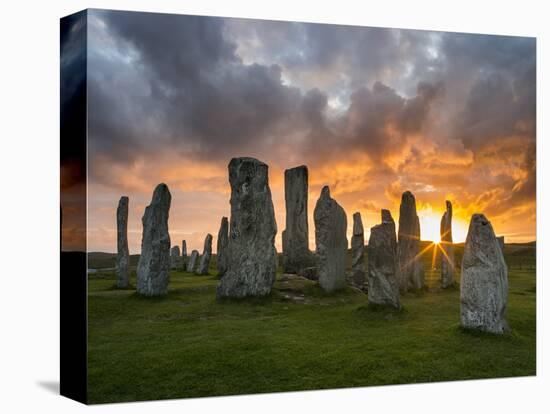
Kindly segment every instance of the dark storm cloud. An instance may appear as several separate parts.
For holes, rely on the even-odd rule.
[[[61,187],[65,190],[82,183],[85,179],[86,123],[86,11],[62,18],[60,28],[60,52],[61,56],[60,67],[60,129],[61,151],[60,155],[61,171]]]
[[[514,192],[534,196],[534,169],[528,159],[534,159],[535,119],[535,43],[533,39],[389,29],[138,13],[92,11],[90,27],[90,72],[89,89],[91,154],[98,159],[106,158],[129,165],[146,156],[150,159],[163,148],[195,160],[219,161],[238,154],[269,153],[273,160],[286,160],[289,146],[299,159],[301,153],[314,163],[361,153],[389,172],[387,157],[400,152],[410,143],[410,154],[403,156],[402,164],[423,162],[424,153],[410,140],[433,139],[436,151],[472,151],[474,159],[481,159],[481,152],[489,148],[506,163],[519,153],[526,160],[518,165],[524,175],[515,181]],[[509,184],[510,176],[503,174],[491,180],[503,188]],[[513,139],[513,146],[497,148],[501,139]],[[394,167],[394,176],[408,168]]]

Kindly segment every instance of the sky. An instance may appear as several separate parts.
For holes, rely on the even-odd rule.
[[[201,251],[206,233],[214,235],[214,251],[221,218],[230,214],[227,166],[232,157],[251,156],[267,163],[278,229],[276,244],[279,251],[285,223],[284,194],[284,169],[306,164],[309,170],[309,210],[310,248],[315,249],[313,210],[323,185],[329,185],[332,197],[347,210],[349,240],[351,236],[353,212],[361,212],[367,241],[372,227],[380,222],[380,209],[389,208],[397,222],[401,193],[409,189],[416,196],[422,240],[436,239],[447,199],[454,204],[453,236],[456,242],[464,241],[472,213],[485,213],[498,235],[504,235],[509,243],[535,240],[536,138],[536,42],[531,38],[208,17],[91,10],[87,18],[88,163],[88,251],[116,251],[116,207],[121,194],[130,197],[129,245],[132,255],[140,251],[143,212],[157,183],[166,182],[172,194],[169,229],[173,246],[186,239],[188,248]]]

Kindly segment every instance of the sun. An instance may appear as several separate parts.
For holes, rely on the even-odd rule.
[[[443,212],[434,212],[431,208],[418,211],[420,226],[421,240],[428,241],[438,244],[441,242],[440,233],[440,223]],[[467,222],[459,217],[453,217],[452,224],[452,231],[453,243],[459,243],[465,241],[468,230],[468,222]]]
[[[436,244],[439,244],[441,240],[440,237],[440,223],[442,217],[431,211],[424,212],[420,211],[418,214],[420,223],[420,232],[422,240],[431,241]]]

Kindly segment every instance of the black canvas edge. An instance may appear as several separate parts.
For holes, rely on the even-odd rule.
[[[84,228],[78,229],[87,235],[87,11],[83,10],[60,19],[60,168],[68,161],[74,164],[81,173],[77,175],[77,185],[83,186],[82,199],[78,198],[78,221]],[[83,238],[84,248],[77,251],[64,251],[61,230],[60,260],[60,391],[61,395],[85,404],[88,400],[87,383],[87,250],[86,237]],[[71,48],[64,47],[64,41],[76,25],[85,25],[72,40]],[[71,53],[76,51],[81,58],[69,67],[63,64]],[[63,187],[60,182],[61,198],[60,202],[61,228],[63,228]],[[78,80],[75,82],[75,72]]]

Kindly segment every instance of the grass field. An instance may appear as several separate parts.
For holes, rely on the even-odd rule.
[[[510,262],[508,319],[512,332],[502,336],[463,331],[459,326],[459,289],[437,290],[438,271],[428,270],[426,277],[430,290],[401,296],[404,310],[400,312],[370,308],[364,293],[352,288],[333,295],[325,295],[315,283],[298,277],[278,275],[272,296],[263,299],[215,301],[215,289],[218,282],[216,276],[197,276],[182,272],[172,272],[168,297],[158,299],[139,298],[133,291],[114,289],[114,273],[101,273],[89,278],[89,402],[96,403],[301,390],[533,375],[536,371],[536,280],[534,266],[534,245],[532,257],[520,248],[520,260],[513,255],[519,250],[507,245],[506,258]],[[429,264],[434,256],[428,251],[423,259]]]

